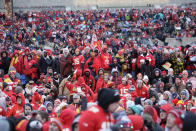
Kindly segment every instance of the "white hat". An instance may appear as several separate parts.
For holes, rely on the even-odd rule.
[[[148,76],[146,75],[144,75],[143,80],[149,80]]]
[[[127,79],[128,78],[124,77],[123,76],[122,81],[127,81]]]
[[[119,71],[115,68],[113,68],[111,72],[113,74],[115,72],[119,73],[117,72]]]

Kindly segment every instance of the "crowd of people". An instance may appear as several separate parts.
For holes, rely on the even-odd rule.
[[[174,47],[165,42],[165,38],[175,38],[180,41],[184,37],[196,37],[196,13],[195,8],[169,7],[158,9],[116,9],[65,11],[19,11],[14,14],[14,25],[6,18],[5,13],[0,12],[0,94],[0,130],[7,131],[72,131],[138,131],[180,131],[184,130],[189,131],[196,130],[196,108],[195,104],[196,90],[196,46],[185,43],[186,46],[178,46]],[[49,43],[53,43],[51,48],[43,48]],[[158,41],[162,41],[165,45],[160,45]]]

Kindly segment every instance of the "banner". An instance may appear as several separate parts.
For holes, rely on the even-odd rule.
[[[5,14],[7,19],[11,19],[12,17],[12,0],[5,0],[5,12],[6,10]]]
[[[163,65],[161,66],[168,70],[171,66],[171,63],[167,62]]]

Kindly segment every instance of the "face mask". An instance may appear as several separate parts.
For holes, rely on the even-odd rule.
[[[85,72],[85,76],[88,77],[90,76],[90,73],[89,72]]]
[[[148,65],[149,64],[149,60],[146,60],[146,64]]]

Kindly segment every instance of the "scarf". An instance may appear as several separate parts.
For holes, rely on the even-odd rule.
[[[18,60],[18,57],[15,58],[14,56],[11,62],[10,67],[16,64],[17,64]]]

